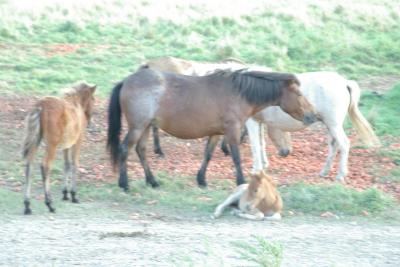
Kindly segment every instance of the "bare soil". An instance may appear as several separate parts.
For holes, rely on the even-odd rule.
[[[216,220],[205,218],[187,218],[151,215],[136,212],[126,216],[99,216],[75,215],[34,215],[30,216],[12,215],[0,217],[0,266],[173,266],[256,266],[240,258],[232,242],[245,241],[256,245],[253,235],[261,236],[270,241],[279,242],[283,247],[283,266],[329,267],[334,266],[380,266],[397,266],[400,261],[400,226],[351,221],[346,222],[330,219],[308,218],[285,218],[280,222],[255,222],[237,219],[229,216]],[[81,208],[90,209],[95,208],[88,203],[80,204]]]

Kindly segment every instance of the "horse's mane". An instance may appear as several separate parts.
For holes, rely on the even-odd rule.
[[[294,74],[286,73],[255,71],[248,71],[248,69],[242,69],[234,71],[226,70],[218,70],[209,76],[220,76],[229,77],[233,84],[233,89],[250,103],[255,104],[262,104],[270,101],[274,101],[281,97],[283,88],[293,83],[301,84]]]
[[[70,87],[62,90],[65,97],[69,97],[77,95],[79,92],[81,90],[88,87],[89,87],[93,86],[89,84],[85,81],[78,81]]]

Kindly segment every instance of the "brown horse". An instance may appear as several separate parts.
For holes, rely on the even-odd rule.
[[[280,220],[282,208],[283,206],[281,197],[272,178],[263,171],[256,173],[251,176],[251,180],[249,184],[243,184],[237,187],[235,191],[222,203],[214,211],[213,217],[217,218],[221,216],[225,208],[232,205],[237,205],[239,209],[234,211],[234,214],[240,217],[252,220]]]
[[[46,151],[41,166],[41,173],[43,181],[45,194],[45,202],[48,207],[50,212],[56,212],[52,205],[52,199],[50,191],[50,182],[49,173],[51,166],[56,154],[57,147],[63,149],[64,155],[64,177],[63,200],[68,200],[68,193],[69,177],[72,181],[71,189],[70,191],[73,203],[79,202],[76,196],[76,180],[81,142],[84,136],[84,131],[91,117],[94,101],[93,95],[97,86],[92,86],[83,82],[71,88],[62,98],[50,97],[46,97],[40,100],[26,118],[26,134],[23,145],[23,158],[27,160],[25,173],[26,179],[24,205],[25,203],[25,214],[31,214],[30,203],[31,180],[30,175],[30,169],[36,152],[42,140],[46,143]]]
[[[246,67],[245,63],[237,59],[231,58],[225,59],[221,61],[217,62],[203,62],[187,60],[168,56],[167,57],[163,57],[151,59],[144,64],[142,64],[140,68],[149,68],[154,70],[168,72],[172,72],[178,74],[188,75],[193,76],[203,76],[208,75],[218,70],[237,70],[242,69]],[[159,132],[158,128],[154,124],[152,128],[153,131],[154,153],[162,157],[164,156],[160,143]],[[229,155],[229,151],[226,143],[224,138],[221,144],[221,148],[227,156]],[[241,144],[245,136],[246,131],[246,127],[241,136]]]
[[[147,163],[145,152],[146,148],[146,143],[151,125],[155,125],[173,136],[184,139],[191,139],[209,137],[206,148],[203,163],[197,175],[197,181],[200,186],[206,186],[205,175],[207,166],[220,135],[225,135],[232,152],[231,154],[236,168],[237,184],[245,183],[240,163],[239,146],[240,133],[246,119],[267,106],[278,105],[289,114],[295,118],[309,124],[316,121],[317,117],[313,108],[299,92],[299,83],[295,75],[284,73],[271,73],[242,70],[236,71],[219,71],[213,74],[199,77],[182,75],[157,71],[149,69],[140,69],[116,85],[112,92],[109,105],[108,132],[108,147],[114,167],[119,166],[120,175],[119,180],[119,186],[127,190],[128,184],[126,163],[129,150],[134,144],[145,173],[146,182],[154,187],[158,185]],[[120,146],[121,119],[122,113],[126,117],[129,130]]]

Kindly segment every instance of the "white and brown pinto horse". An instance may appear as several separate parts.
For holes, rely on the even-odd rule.
[[[240,217],[252,220],[281,220],[281,213],[283,206],[281,197],[271,176],[267,175],[263,170],[259,172],[251,175],[251,180],[249,184],[243,184],[238,186],[233,193],[216,208],[213,215],[213,218],[217,218],[221,216],[223,212],[228,206],[237,205],[238,209],[233,209],[233,214]]]
[[[329,150],[325,164],[319,175],[323,177],[328,175],[338,150],[340,153],[340,160],[339,169],[335,179],[343,182],[348,172],[348,167],[347,167],[350,144],[349,140],[343,128],[343,124],[346,116],[348,114],[353,126],[358,134],[366,145],[379,145],[379,141],[374,132],[371,126],[361,113],[358,107],[358,103],[360,98],[360,89],[357,83],[346,79],[342,76],[334,72],[328,72],[323,71],[319,72],[300,73],[296,75],[301,83],[300,90],[309,102],[313,104],[321,119],[322,123],[326,125],[329,136],[328,144]],[[294,120],[278,107],[268,107],[257,114],[247,121],[246,124],[250,139],[253,159],[253,171],[265,170],[268,166],[268,161],[266,153],[263,125],[263,123],[267,125],[268,134],[272,141],[279,151],[280,156],[287,156],[292,150],[290,132],[299,131],[304,129],[308,126],[296,120]]]

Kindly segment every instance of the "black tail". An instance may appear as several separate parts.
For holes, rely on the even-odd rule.
[[[110,153],[112,165],[115,167],[118,165],[119,151],[120,140],[121,126],[121,116],[120,97],[120,93],[123,83],[124,82],[120,82],[113,88],[110,99],[108,110],[108,127],[107,148]]]

